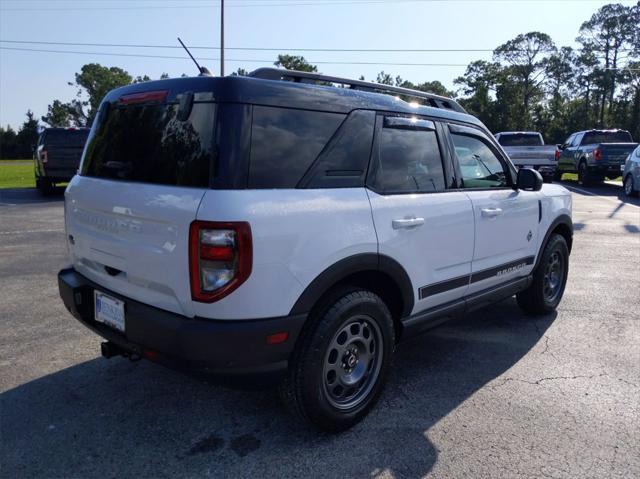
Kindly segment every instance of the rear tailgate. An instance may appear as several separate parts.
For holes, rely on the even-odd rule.
[[[47,148],[47,162],[45,166],[45,170],[48,176],[65,175],[72,176],[74,175],[79,166],[83,150],[83,147],[78,147],[51,146]]]
[[[88,139],[79,175],[75,176],[66,190],[65,215],[69,249],[74,268],[94,282],[134,300],[186,316],[193,316],[190,287],[188,242],[190,224],[196,218],[199,205],[210,184],[210,169],[215,160],[214,132],[217,107],[211,94],[181,93],[176,87],[185,83],[180,81],[166,81],[133,86],[110,93],[101,106]],[[166,88],[158,91],[158,84]]]
[[[555,157],[556,147],[555,145],[543,145],[541,146],[507,146],[503,147],[505,151],[516,166],[542,166],[555,165],[556,163]]]
[[[190,223],[195,219],[200,202],[206,190],[111,181],[81,176],[75,176],[66,191],[66,224],[71,258],[74,268],[79,272],[104,287],[141,302],[180,314],[192,316],[188,259],[188,233]]]
[[[624,165],[626,158],[639,144],[633,143],[604,143],[597,146],[601,153],[602,163],[614,166]]]

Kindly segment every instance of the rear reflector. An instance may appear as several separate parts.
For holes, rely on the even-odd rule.
[[[288,332],[284,331],[286,332],[280,332],[269,335],[266,339],[267,344],[272,345],[279,344],[285,342],[288,338]]]
[[[154,102],[163,102],[166,98],[168,91],[164,90],[160,91],[151,91],[135,93],[124,95],[119,98],[119,103],[127,105],[132,104]]]

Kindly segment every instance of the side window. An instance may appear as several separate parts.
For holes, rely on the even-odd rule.
[[[580,134],[577,134],[575,137],[571,146],[576,147],[580,146],[581,143],[584,136],[584,133]]]
[[[487,144],[483,140],[478,137],[459,133],[452,132],[452,137],[463,180],[463,188],[487,188],[504,187],[508,186],[507,178],[502,163]]]
[[[251,142],[251,149],[248,184],[248,188],[294,188],[325,146],[346,116],[341,114],[258,106],[254,106]]]
[[[371,174],[368,183],[375,191],[382,193],[421,193],[443,191],[445,187],[444,173],[441,155],[433,121],[394,117],[386,117],[378,136],[377,147],[374,151]]]
[[[566,147],[571,147],[576,135],[574,134],[573,134],[565,141],[564,145],[566,145]]]

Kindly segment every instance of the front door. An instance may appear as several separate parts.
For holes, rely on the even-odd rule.
[[[539,200],[541,196],[540,192],[521,191],[513,188],[513,179],[507,160],[503,158],[495,144],[482,132],[473,128],[450,125],[449,128],[462,181],[460,186],[472,203],[475,227],[475,241],[470,282],[467,295],[484,290],[527,274],[532,270],[535,259],[540,211]]]

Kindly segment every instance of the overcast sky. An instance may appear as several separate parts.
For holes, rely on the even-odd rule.
[[[490,59],[491,52],[353,52],[335,51],[297,52],[289,49],[492,49],[521,33],[540,31],[549,34],[558,46],[574,45],[580,24],[607,2],[595,0],[514,0],[508,1],[466,0],[225,0],[226,47],[270,48],[274,51],[226,50],[226,74],[240,67],[250,70],[271,64],[279,53],[302,54],[323,73],[356,78],[363,74],[370,81],[381,69],[414,82],[439,80],[451,89],[453,79],[465,72],[464,65],[475,59]],[[70,100],[76,91],[69,84],[83,64],[92,62],[124,68],[133,76],[146,74],[155,79],[165,72],[172,76],[196,73],[195,68],[181,50],[166,48],[101,47],[81,45],[72,46],[6,43],[13,41],[163,45],[176,45],[178,35],[189,45],[219,48],[220,30],[220,0],[0,0],[0,124],[19,127],[28,108],[39,117],[46,113],[46,107],[53,99]],[[145,58],[130,56],[97,55],[96,52],[126,54],[176,56],[181,58]],[[197,57],[219,58],[219,51],[213,50],[193,50]],[[219,61],[201,60],[215,74],[219,74]],[[59,53],[11,50],[7,48],[67,51],[83,53]],[[411,63],[439,65],[387,65],[383,63]],[[631,5],[634,0],[617,2]]]

